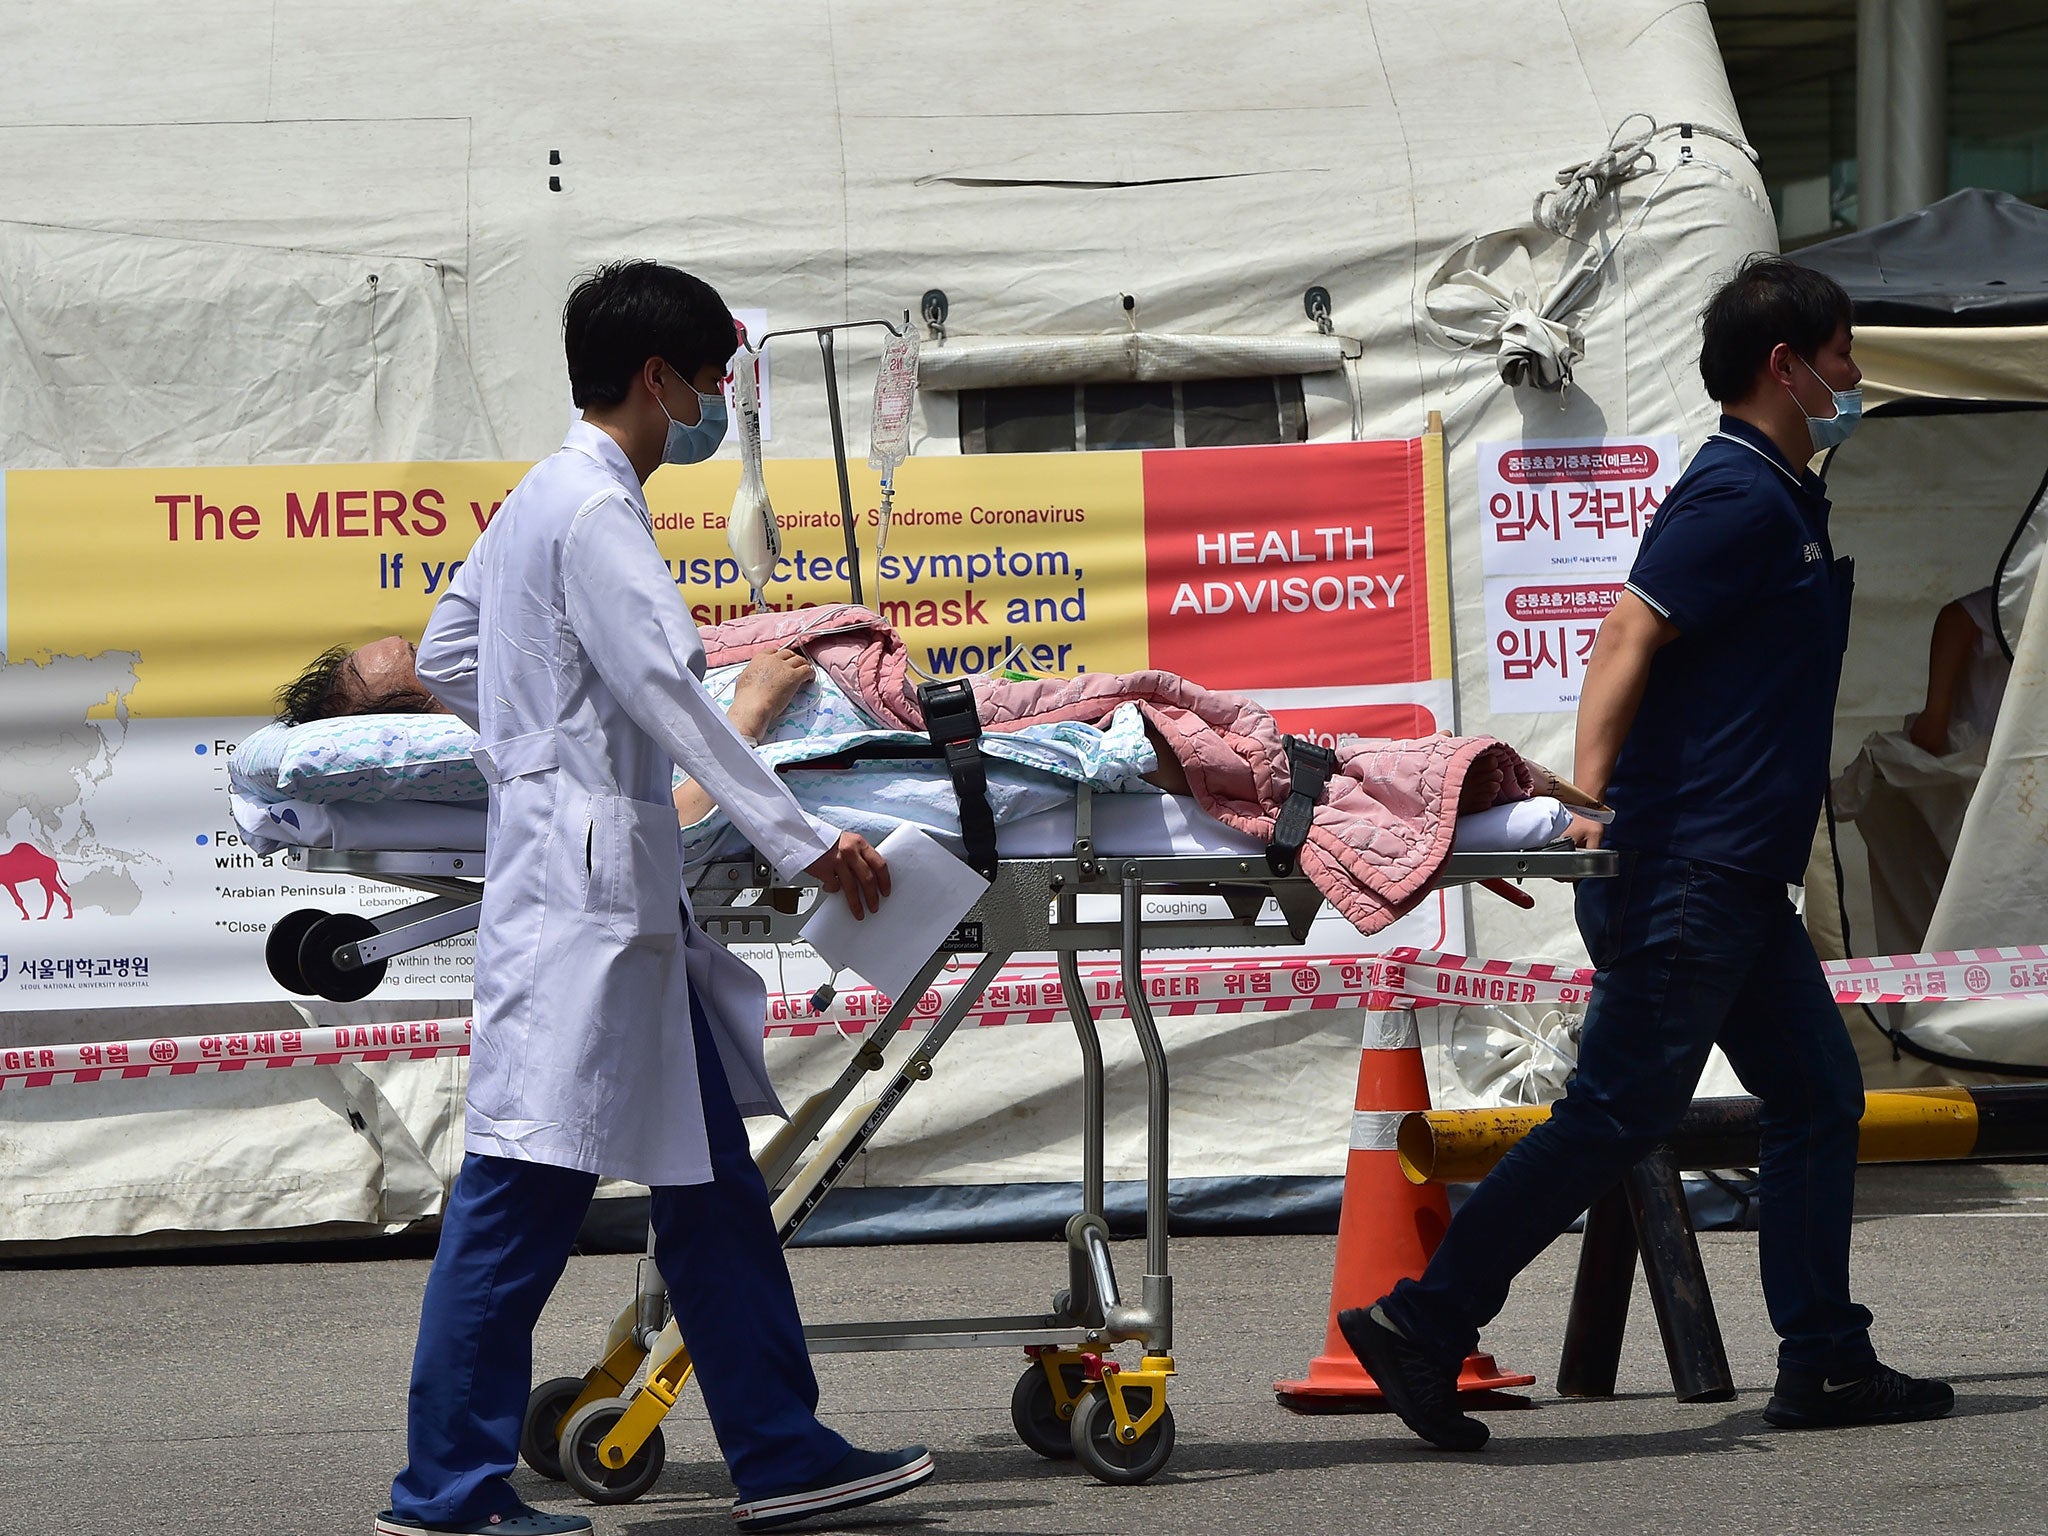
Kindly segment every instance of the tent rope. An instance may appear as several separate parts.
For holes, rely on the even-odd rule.
[[[1569,236],[1592,209],[1621,186],[1660,167],[1651,141],[1672,133],[1713,137],[1739,148],[1754,163],[1758,158],[1756,150],[1740,137],[1707,125],[1688,123],[1659,124],[1649,113],[1638,111],[1625,116],[1612,133],[1605,150],[1589,159],[1564,167],[1554,174],[1558,187],[1538,194],[1531,214],[1538,225],[1560,236]],[[1684,164],[1692,157],[1689,143],[1682,146],[1677,163]],[[1631,123],[1646,125],[1637,132],[1629,132]]]

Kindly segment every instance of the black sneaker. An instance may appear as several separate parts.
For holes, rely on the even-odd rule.
[[[1954,1390],[1943,1381],[1913,1378],[1875,1361],[1860,1372],[1835,1374],[1788,1368],[1780,1369],[1773,1396],[1764,1411],[1766,1421],[1782,1429],[1818,1429],[1927,1420],[1945,1416],[1954,1408]]]
[[[1338,1315],[1339,1328],[1362,1364],[1381,1389],[1389,1406],[1414,1433],[1442,1450],[1475,1452],[1485,1444],[1491,1432],[1483,1422],[1459,1412],[1457,1393],[1457,1366],[1443,1367],[1388,1324],[1379,1304],[1369,1308],[1344,1309]]]

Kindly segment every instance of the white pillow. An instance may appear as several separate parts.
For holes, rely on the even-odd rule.
[[[274,803],[289,800],[319,804],[397,800],[452,802],[481,801],[488,795],[485,781],[471,754],[477,735],[455,716],[440,714],[383,714],[341,717],[294,726],[277,722],[252,732],[229,758],[230,783],[249,796]]]

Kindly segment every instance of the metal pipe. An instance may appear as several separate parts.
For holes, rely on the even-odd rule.
[[[2000,1086],[1870,1092],[1860,1126],[1860,1162],[1921,1161],[2048,1154],[2048,1085]],[[1512,1109],[1420,1112],[1404,1117],[1397,1137],[1402,1169],[1413,1182],[1468,1182],[1484,1176],[1514,1144],[1549,1117],[1548,1106]],[[1681,1168],[1718,1168],[1755,1165],[1759,1154],[1759,1101],[1750,1097],[1696,1100],[1670,1138],[1675,1158]]]
[[[1890,76],[1889,64],[1891,0],[1858,0],[1856,44],[1856,126],[1858,226],[1867,229],[1887,220],[1894,210],[1889,188],[1889,155],[1888,140]]]
[[[656,1230],[650,1220],[644,1254],[636,1266],[635,1337],[644,1349],[660,1332],[667,1322],[667,1296],[664,1279],[658,1267]]]
[[[1147,1078],[1147,1278],[1162,1278],[1168,1275],[1169,1111],[1168,1069],[1156,1022],[1145,993],[1143,970],[1143,883],[1137,861],[1125,862],[1121,874],[1122,976],[1126,1001],[1144,1060]]]
[[[771,340],[800,335],[813,335],[829,332],[843,332],[871,328],[882,328],[894,336],[900,336],[904,333],[898,325],[885,319],[870,320],[813,326],[800,326],[770,331],[745,343],[749,351],[759,354]],[[905,324],[909,318],[906,310]]]
[[[1104,1312],[1123,1305],[1108,1245],[1107,1228],[1099,1222],[1087,1226],[1082,1233],[1084,1253],[1090,1269],[1097,1298]]]
[[[1104,1217],[1106,1204],[1105,1171],[1104,1062],[1099,1032],[1079,971],[1078,951],[1064,950],[1058,954],[1058,966],[1082,1059],[1083,1211],[1090,1215]],[[1075,897],[1059,897],[1061,923],[1072,923]]]
[[[1677,1400],[1688,1403],[1728,1401],[1736,1393],[1675,1158],[1668,1147],[1659,1147],[1629,1170],[1622,1183]]]
[[[851,600],[855,606],[863,606],[861,569],[852,504],[841,407],[837,382],[832,328],[822,326],[817,332],[823,363],[840,501],[842,530],[848,563]]]
[[[1888,48],[1888,88],[1885,103],[1889,118],[1886,133],[1890,211],[1894,216],[1911,212],[1941,198],[1947,190],[1947,133],[1946,110],[1947,57],[1945,0],[1891,0]]]
[[[1556,1379],[1557,1391],[1565,1397],[1610,1397],[1615,1394],[1619,1362],[1633,1289],[1638,1249],[1626,1196],[1618,1185],[1593,1203],[1587,1214]]]
[[[774,1215],[784,1247],[832,1190],[849,1162],[864,1151],[914,1084],[931,1076],[933,1059],[971,1009],[979,1002],[989,983],[1011,956],[1008,951],[985,952],[957,994],[945,1006],[861,1120],[844,1125],[827,1140],[813,1160],[796,1173],[775,1203]],[[914,1001],[927,982],[905,995]],[[947,957],[942,952],[934,958],[943,964]]]
[[[928,958],[911,986],[907,988],[847,1062],[831,1086],[807,1098],[784,1127],[772,1137],[756,1161],[769,1189],[778,1189],[816,1138],[869,1073],[883,1069],[885,1048],[910,1019],[918,1002],[951,958],[941,951]]]

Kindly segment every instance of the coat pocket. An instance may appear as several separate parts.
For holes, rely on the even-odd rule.
[[[592,795],[586,849],[588,867],[587,904],[622,943],[673,946],[681,936],[681,854],[678,822],[673,804],[656,804],[613,795]]]

